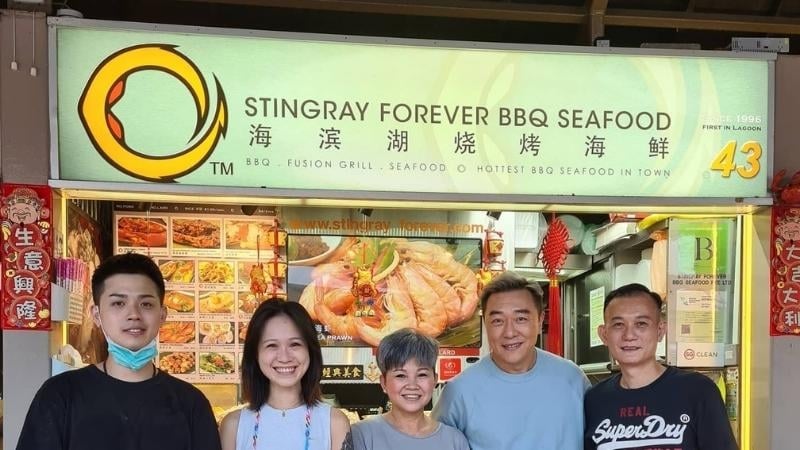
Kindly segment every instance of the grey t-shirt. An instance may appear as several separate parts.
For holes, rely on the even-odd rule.
[[[354,450],[405,450],[409,449],[420,450],[469,450],[468,442],[462,433],[453,427],[440,423],[434,432],[424,437],[416,437],[400,432],[387,422],[383,416],[377,416],[358,422],[352,426],[352,434],[354,445]]]

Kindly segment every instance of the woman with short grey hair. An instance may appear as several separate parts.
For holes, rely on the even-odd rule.
[[[384,450],[413,448],[417,450],[469,450],[468,442],[459,430],[434,420],[424,413],[424,407],[430,402],[436,382],[435,368],[438,355],[438,345],[435,340],[412,329],[401,329],[383,338],[378,347],[377,362],[381,372],[380,382],[392,405],[391,409],[382,415],[367,419],[353,425],[352,432],[355,450],[368,450],[377,449]]]

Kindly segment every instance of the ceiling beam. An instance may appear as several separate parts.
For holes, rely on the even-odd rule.
[[[608,0],[589,0],[588,5],[588,44],[593,46],[596,39],[605,35],[605,16],[608,4]]]
[[[592,33],[597,33],[601,24],[603,32],[609,26],[673,29],[684,29],[790,35],[800,35],[800,19],[785,17],[746,15],[698,13],[693,12],[619,9],[607,9],[608,0],[588,0],[584,7],[555,6],[526,3],[503,2],[480,0],[262,0],[173,0],[178,2],[257,7],[267,7],[346,12],[488,20],[516,22],[573,24],[586,26],[588,21]],[[592,27],[593,13],[603,19]]]
[[[395,0],[177,0],[184,2],[204,3],[259,7],[270,7],[364,13],[457,18],[462,19],[476,19],[521,22],[529,22],[575,24],[584,24],[587,12],[581,7],[556,6],[472,0],[408,0],[400,2]]]
[[[753,16],[722,14],[688,13],[683,12],[610,9],[606,12],[605,21],[606,26],[636,27],[674,29],[685,29],[718,31],[741,32],[786,35],[800,35],[800,20],[786,17],[777,18],[773,16]]]
[[[782,15],[783,10],[784,2],[783,0],[776,0],[774,9],[774,16],[778,16]]]

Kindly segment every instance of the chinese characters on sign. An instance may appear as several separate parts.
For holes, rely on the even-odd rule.
[[[260,147],[266,150],[272,146],[273,128],[262,124],[255,124],[251,123],[249,131],[249,147],[253,148]],[[407,130],[389,129],[387,135],[387,151],[402,153],[408,152],[409,144],[409,135]],[[319,148],[323,150],[334,149],[338,150],[342,149],[342,139],[341,130],[334,128],[321,128],[319,135]],[[475,133],[465,132],[456,132],[453,141],[455,154],[476,154],[476,138]],[[596,136],[586,136],[583,155],[586,158],[592,157],[601,158],[605,155],[607,148],[606,137]],[[519,141],[519,155],[528,154],[535,157],[539,155],[542,143],[540,135],[532,133],[523,133]],[[651,137],[647,143],[649,158],[655,158],[666,159],[670,154],[668,137]]]
[[[364,369],[363,365],[324,365],[322,371],[322,380],[331,381],[364,381]]]
[[[800,207],[776,206],[772,209],[771,263],[770,284],[771,292],[770,327],[771,335],[793,335],[800,336]]]
[[[398,152],[408,152],[408,132],[404,130],[396,130],[390,130],[388,134],[389,144],[387,148],[388,152],[394,150]]]
[[[520,140],[520,154],[530,153],[534,156],[538,156],[541,144],[540,137],[531,133],[527,135],[523,134]]]
[[[337,150],[341,149],[342,142],[341,139],[341,130],[332,127],[328,129],[324,128],[320,129],[320,135],[319,133],[320,141],[319,148],[327,150],[333,148]]]
[[[2,315],[2,329],[29,329],[46,330],[50,329],[50,272],[52,249],[50,210],[51,196],[50,189],[45,186],[34,186],[5,184],[2,188],[2,203],[1,207],[3,240],[2,249],[2,269],[5,276]]]
[[[270,146],[272,137],[271,134],[271,127],[265,126],[261,124],[251,124],[250,129],[250,139],[249,143],[250,147],[257,146],[261,146],[266,149]]]

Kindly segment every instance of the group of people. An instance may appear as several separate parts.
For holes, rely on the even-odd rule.
[[[343,413],[321,401],[322,353],[312,321],[305,309],[295,302],[265,301],[255,310],[246,334],[241,367],[241,391],[247,405],[226,415],[218,428],[208,401],[198,389],[159,370],[154,364],[158,331],[166,317],[164,281],[157,266],[146,255],[126,254],[112,257],[99,266],[91,279],[94,299],[93,320],[107,338],[109,357],[100,363],[52,377],[42,385],[31,405],[16,449],[21,450],[128,449],[213,450],[361,450],[380,449],[447,450],[588,449],[729,450],[737,448],[718,389],[706,376],[660,365],[655,357],[656,345],[665,333],[660,297],[641,285],[627,285],[609,293],[604,302],[604,323],[597,331],[622,371],[593,387],[576,364],[535,347],[544,319],[543,295],[539,285],[511,272],[499,276],[485,287],[480,298],[491,353],[448,383],[430,415],[423,411],[431,401],[437,381],[436,364],[439,349],[435,340],[412,329],[400,329],[381,340],[377,353],[380,382],[392,405],[388,412],[351,425]]]

